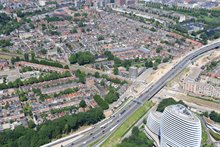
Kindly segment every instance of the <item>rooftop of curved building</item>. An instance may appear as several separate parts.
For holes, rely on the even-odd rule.
[[[178,117],[179,117],[186,120],[194,122],[198,122],[199,120],[192,112],[183,105],[181,104],[175,104],[177,105],[173,105],[166,107],[167,110]]]
[[[162,116],[162,113],[157,111],[151,111],[150,114],[151,114],[156,118],[159,120]]]

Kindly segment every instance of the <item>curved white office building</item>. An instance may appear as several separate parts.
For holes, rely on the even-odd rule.
[[[163,147],[171,146],[174,147],[200,147],[201,141],[201,133],[202,135],[201,128],[201,124],[199,119],[190,111],[184,106],[180,104],[176,104],[178,105],[173,105],[166,107],[161,118],[160,123],[160,146]]]
[[[147,119],[147,126],[149,129],[151,131],[155,134],[159,136],[160,128],[160,120],[162,113],[158,112],[151,111],[148,116]]]

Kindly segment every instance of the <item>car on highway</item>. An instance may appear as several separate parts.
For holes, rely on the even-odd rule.
[[[127,110],[123,110],[120,114],[121,115],[123,115],[126,111]]]

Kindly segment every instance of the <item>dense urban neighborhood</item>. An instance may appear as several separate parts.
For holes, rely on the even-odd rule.
[[[134,0],[0,0],[0,147],[64,147],[100,146],[107,147],[155,146],[175,146],[212,147],[220,145],[220,15],[220,2],[216,0],[148,0],[139,1]]]

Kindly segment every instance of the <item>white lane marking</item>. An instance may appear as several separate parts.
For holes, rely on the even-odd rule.
[[[104,124],[100,126],[100,128],[104,127],[113,121],[111,120],[109,121]]]
[[[119,124],[115,125],[112,129],[111,127],[110,132],[114,130],[118,125]]]

